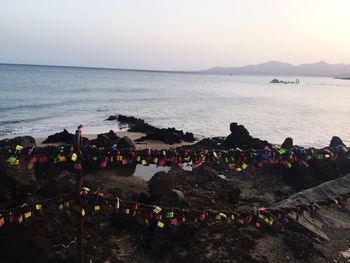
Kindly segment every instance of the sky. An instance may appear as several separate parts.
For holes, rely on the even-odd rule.
[[[343,63],[350,64],[350,0],[344,0],[162,0],[0,0],[0,63],[11,63],[102,67],[167,70],[198,70],[218,66],[238,66],[276,60],[296,64],[316,62],[322,60],[332,63]]]

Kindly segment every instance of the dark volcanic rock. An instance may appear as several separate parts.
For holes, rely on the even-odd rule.
[[[74,134],[70,134],[65,128],[62,132],[56,133],[53,135],[48,136],[43,142],[44,143],[58,143],[60,142],[68,144],[73,144],[74,138]]]
[[[195,140],[193,133],[187,132],[183,135],[182,140],[185,142],[194,142]]]
[[[115,115],[110,115],[106,120],[106,121],[110,121],[117,120],[117,116]]]
[[[238,147],[245,149],[251,148],[256,149],[261,149],[270,144],[266,141],[261,140],[257,138],[253,138],[249,133],[247,129],[242,125],[238,125],[237,123],[231,123],[230,125],[230,129],[231,133],[220,146],[221,148],[226,149],[230,149]]]
[[[96,139],[90,141],[91,144],[96,146],[99,147],[110,147],[117,143],[120,138],[113,130],[110,130],[108,133],[98,134]]]
[[[21,137],[17,137],[10,139],[4,139],[0,141],[0,148],[11,147],[16,147],[16,145],[20,145],[26,147],[32,147],[37,144],[34,138],[30,136],[19,136]]]
[[[42,187],[39,191],[40,194],[46,196],[53,196],[66,193],[71,193],[74,191],[75,183],[75,174],[71,173],[67,171],[63,171],[61,174],[57,175],[56,176],[52,175],[46,178],[45,182],[43,182],[43,186]]]
[[[45,259],[45,253],[44,249],[39,246],[38,242],[35,242],[34,237],[36,235],[29,235],[28,230],[27,232],[28,227],[24,226],[18,226],[14,227],[7,227],[1,232],[0,239],[1,244],[0,249],[0,262],[16,262],[20,263],[25,262],[30,262],[43,263],[47,262]]]
[[[167,144],[181,143],[182,141],[189,142],[193,142],[194,138],[192,133],[187,133],[185,134],[181,131],[179,131],[174,128],[169,128],[165,129],[157,129],[154,131],[147,134],[147,135],[140,138],[135,141],[154,140],[156,140],[161,141]]]
[[[143,120],[132,116],[131,117],[123,115],[111,116],[106,120],[113,120],[116,118],[122,124],[127,124],[129,127],[128,132],[136,132],[145,133],[146,135],[136,141],[152,140],[156,140],[161,141],[168,144],[181,143],[182,141],[187,142],[194,142],[195,139],[192,133],[187,132],[185,133],[181,130],[177,130],[173,127],[174,128],[157,128],[147,123]]]
[[[48,136],[43,142],[44,143],[58,143],[73,144],[74,142],[74,136],[76,135],[69,133],[65,128],[62,132],[56,133],[53,135]],[[89,141],[88,139],[84,137],[83,140],[84,146],[85,146],[89,145]]]
[[[125,136],[121,138],[120,139],[117,144],[117,148],[120,149],[128,149],[133,148],[131,149],[136,149],[136,146],[133,140],[130,138],[126,136]]]
[[[161,198],[164,194],[171,190],[172,180],[173,178],[168,177],[168,174],[165,172],[159,172],[155,174],[148,183],[148,186],[150,194],[152,198],[157,199]]]
[[[321,160],[313,159],[308,162],[310,166],[309,168],[300,165],[298,166],[294,166],[290,169],[286,168],[281,171],[282,174],[285,181],[294,188],[299,191],[309,188],[314,187],[324,182],[338,178],[349,173],[350,173],[350,160],[346,156],[340,155],[335,161],[329,160],[331,159]]]
[[[192,145],[185,147],[194,150],[202,150],[200,149],[211,150],[216,149],[224,142],[225,138],[223,137],[215,137],[211,138],[207,138],[203,139]]]
[[[129,127],[128,131],[133,132],[149,133],[154,131],[158,128],[153,127],[155,126],[150,125],[143,120],[132,116],[119,115],[118,114],[117,119],[120,123],[129,125]]]
[[[291,149],[293,146],[293,139],[289,137],[287,137],[284,141],[282,145],[281,144],[281,148],[287,149]]]
[[[26,166],[17,165],[13,166],[5,164],[0,164],[0,201],[1,199],[0,205],[2,208],[10,206],[14,206],[19,204],[23,202],[27,197],[36,191],[37,187],[37,181],[32,170],[28,170]]]
[[[202,167],[191,172],[177,169],[173,169],[168,172],[157,172],[148,183],[149,191],[152,201],[165,206],[172,206],[173,202],[182,207],[186,207],[186,204],[191,204],[194,202],[200,205],[200,207],[196,207],[202,209],[212,206],[213,202],[214,202],[218,208],[221,204],[231,205],[236,204],[239,200],[240,190],[234,183],[225,180],[219,177],[214,170],[203,168]]]
[[[186,202],[184,194],[182,191],[174,189],[171,189],[169,192],[165,193],[163,197],[163,201],[167,203],[169,206],[178,207],[185,207],[189,205],[187,201]]]
[[[286,231],[285,231],[282,239],[294,256],[295,258],[307,260],[309,258],[313,255],[318,254],[323,255],[317,248],[312,240],[314,235],[313,233],[303,226],[292,220],[286,225]]]
[[[346,146],[341,139],[342,138],[340,138],[337,136],[333,136],[330,142],[330,145],[329,146],[333,148],[334,149],[335,149],[340,146],[345,146],[346,148]]]
[[[248,130],[242,125],[238,125],[238,124],[234,122],[230,124],[230,130],[232,134],[237,135],[238,135],[244,138],[244,137],[248,137],[250,136]]]
[[[191,247],[191,243],[195,235],[199,228],[193,224],[181,224],[180,226],[168,228],[167,231],[157,231],[157,228],[155,226],[151,226],[145,234],[144,239],[145,244],[151,254],[156,255],[161,258],[168,257],[175,259],[173,262],[206,262],[204,261],[197,261],[193,259],[191,260],[182,257],[187,254],[183,248],[187,247]],[[171,262],[171,260],[165,260],[162,262]],[[181,246],[177,243],[181,242]],[[178,252],[181,250],[182,254]]]
[[[301,259],[306,259],[310,257],[314,252],[315,249],[313,243],[308,240],[303,234],[299,233],[290,232],[286,232],[283,237],[283,240],[287,246],[292,252],[295,257]]]

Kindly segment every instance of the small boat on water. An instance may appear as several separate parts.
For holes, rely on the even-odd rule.
[[[297,79],[294,81],[286,81],[275,79],[274,79],[269,82],[271,83],[275,83],[290,84],[298,84],[300,83],[299,79]]]

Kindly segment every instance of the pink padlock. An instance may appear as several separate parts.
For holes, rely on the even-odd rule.
[[[10,223],[14,222],[14,218],[15,219],[13,215],[10,215],[9,218],[9,222],[12,222]]]
[[[193,170],[198,168],[199,166],[200,165],[192,164],[191,166]]]
[[[177,219],[176,218],[172,218],[174,219],[171,219],[170,223],[171,225],[175,225],[176,227],[177,223]]]

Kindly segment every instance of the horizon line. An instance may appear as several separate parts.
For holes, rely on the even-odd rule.
[[[177,73],[196,74],[223,75],[219,73],[207,72],[216,68],[240,68],[250,66],[256,66],[268,63],[275,62],[283,64],[288,64],[294,67],[297,67],[301,65],[311,65],[319,63],[324,63],[328,65],[339,65],[350,66],[350,64],[341,63],[331,64],[323,60],[321,60],[311,63],[296,64],[292,64],[288,62],[283,62],[276,60],[271,60],[263,62],[256,64],[247,64],[243,66],[214,66],[209,68],[198,70],[170,70],[152,69],[118,68],[109,67],[87,66],[64,65],[42,64],[20,63],[14,63],[0,62],[0,65],[11,65],[25,66],[48,67],[68,68],[83,69],[89,69],[110,70],[129,71],[148,72],[171,73]],[[266,75],[263,72],[262,75]],[[259,75],[259,73],[255,73]],[[242,74],[245,75],[247,74]]]
[[[175,73],[191,73],[195,74],[196,73],[200,73],[201,70],[194,70],[190,71],[180,70],[167,70],[147,69],[143,69],[123,68],[103,67],[91,66],[84,66],[64,65],[43,64],[19,63],[8,63],[0,62],[0,65],[9,65],[28,66],[49,67],[75,68],[80,69],[78,68],[85,69],[95,69],[110,70],[131,71],[150,72],[154,72]]]

